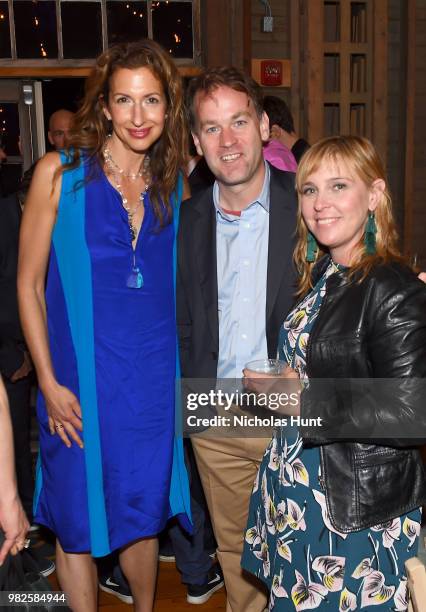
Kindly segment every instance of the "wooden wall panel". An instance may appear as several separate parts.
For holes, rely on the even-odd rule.
[[[422,269],[426,269],[426,242],[424,237],[426,233],[426,182],[424,178],[426,165],[426,62],[426,0],[408,0],[408,9],[410,18],[408,32],[408,50],[407,67],[408,71],[407,88],[407,109],[408,119],[407,124],[405,178],[405,212],[404,243],[405,251],[412,257],[416,257],[418,263]]]
[[[262,26],[263,18],[265,15],[265,7],[257,0],[250,0],[251,4],[251,47],[252,59],[288,59],[291,57],[290,46],[290,35],[291,31],[290,20],[290,16],[291,0],[269,0],[274,21],[273,29],[272,33],[262,32]],[[269,87],[264,89],[265,95],[277,95],[290,104],[290,89],[287,87]]]
[[[202,60],[203,66],[210,67],[225,65],[234,65],[240,68],[249,68],[251,60],[251,39],[247,32],[250,25],[249,17],[251,8],[250,0],[202,0],[201,5]]]
[[[262,32],[261,26],[263,17],[265,14],[265,7],[257,0],[251,0],[251,18],[252,40],[252,58],[258,58],[281,59],[290,57],[290,0],[269,0],[274,20],[274,29],[272,33],[268,33]]]
[[[388,7],[388,69],[387,73],[388,79],[388,133],[387,154],[385,160],[387,171],[399,233],[402,239],[404,225],[404,183],[405,137],[405,95],[400,94],[405,91],[406,49],[406,27],[405,10],[399,0],[389,0]]]

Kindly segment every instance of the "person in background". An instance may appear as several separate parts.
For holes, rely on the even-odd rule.
[[[39,529],[33,523],[33,503],[34,485],[31,448],[31,390],[34,383],[33,366],[22,332],[19,317],[17,298],[17,272],[19,241],[19,233],[23,207],[30,183],[30,179],[24,175],[21,181],[18,192],[0,199],[0,369],[8,397],[14,440],[15,463],[19,495],[31,526],[31,533]],[[42,576],[49,576],[55,569],[54,562],[38,554],[37,548],[33,546],[30,550]]]
[[[38,161],[25,206],[21,230],[18,289],[22,325],[37,373],[40,389],[37,407],[40,436],[40,453],[34,521],[50,528],[57,537],[56,560],[59,581],[74,612],[94,612],[97,608],[98,576],[94,559],[118,551],[121,567],[130,584],[136,612],[152,612],[158,557],[158,536],[170,516],[179,515],[186,528],[191,531],[188,478],[183,463],[183,440],[175,434],[175,380],[178,375],[174,288],[174,250],[187,147],[181,76],[168,53],[151,39],[115,45],[98,57],[86,83],[86,92],[68,139],[66,151],[49,153]]]
[[[280,357],[289,364],[282,377],[304,385],[297,412],[305,419],[302,427],[276,427],[253,487],[242,566],[266,584],[270,592],[269,611],[310,610],[408,610],[408,593],[404,562],[416,554],[421,522],[421,507],[426,501],[426,477],[418,447],[426,437],[424,382],[426,375],[426,287],[409,268],[398,249],[397,234],[382,162],[370,141],[353,135],[327,138],[313,145],[301,160],[296,178],[299,199],[298,232],[295,260],[300,276],[298,302],[282,325],[279,340]],[[246,384],[250,391],[262,392],[278,381],[245,369]],[[307,427],[310,419],[323,419],[317,426]]]
[[[66,148],[67,142],[72,126],[75,115],[73,112],[65,109],[59,109],[50,116],[49,121],[48,139],[51,146],[57,151]]]
[[[6,152],[4,148],[0,146],[0,197],[4,196],[5,192],[5,188],[3,182],[3,171],[2,167],[3,163],[7,161],[7,156]]]
[[[29,521],[32,522],[33,479],[30,443],[30,424],[31,418],[30,399],[32,363],[25,342],[20,324],[17,297],[17,273],[19,242],[19,232],[22,210],[17,193],[0,200],[0,367],[9,401],[14,435],[15,461],[19,493]]]
[[[301,158],[304,153],[310,146],[308,142],[296,134],[294,125],[294,121],[290,111],[287,105],[282,99],[275,96],[265,96],[263,102],[264,109],[269,118],[270,130],[270,138],[280,143],[288,150],[290,150],[295,159],[297,164],[299,163]]]
[[[297,163],[293,154],[289,148],[281,140],[277,138],[277,130],[272,128],[271,119],[268,114],[268,118],[270,122],[270,136],[268,141],[263,144],[263,153],[264,159],[280,170],[296,173],[297,167]],[[266,113],[265,106],[264,109]]]
[[[9,553],[15,555],[27,545],[25,539],[29,527],[29,523],[19,498],[17,488],[14,466],[13,438],[6,391],[0,376],[0,577],[2,571],[2,567]]]

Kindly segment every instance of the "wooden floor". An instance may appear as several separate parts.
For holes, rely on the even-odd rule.
[[[180,575],[177,570],[174,563],[163,563],[159,562],[159,569],[156,600],[154,608],[154,612],[182,612],[187,611],[196,612],[224,611],[226,606],[225,591],[222,589],[213,595],[205,604],[196,606],[188,604],[186,600],[186,587],[180,582]],[[99,600],[99,609],[103,612],[131,612],[132,606],[121,602],[114,596],[99,590],[100,595]],[[58,591],[58,587],[55,574],[50,577],[54,589]]]

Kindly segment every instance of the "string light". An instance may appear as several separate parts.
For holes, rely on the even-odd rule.
[[[177,35],[179,34],[174,33],[175,42],[178,44],[181,42],[181,38]]]
[[[36,17],[34,17],[34,21],[36,26],[40,25],[39,24],[38,18]]]
[[[48,54],[47,53],[43,46],[43,43],[40,43],[41,51],[42,58],[43,57],[47,57]]]
[[[0,15],[0,20],[4,20],[5,18],[5,16],[2,12]]]

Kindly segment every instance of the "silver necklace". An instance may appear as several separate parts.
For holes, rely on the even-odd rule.
[[[147,174],[147,170],[149,169],[149,156],[145,155],[144,160],[143,160],[139,169],[135,174],[129,171],[126,171],[119,166],[113,158],[110,150],[106,144],[105,145],[102,152],[105,161],[115,172],[122,176],[131,180],[135,180],[142,177],[145,178]],[[111,136],[107,137],[111,139]]]
[[[143,276],[136,262],[136,252],[133,243],[136,239],[138,234],[137,228],[134,222],[134,217],[140,206],[144,205],[146,196],[150,185],[149,158],[146,154],[141,165],[141,169],[138,174],[129,176],[114,161],[109,150],[104,146],[103,153],[105,163],[114,181],[114,185],[120,196],[122,205],[126,212],[132,249],[132,265],[130,274],[127,278],[126,287],[140,289],[144,283]],[[139,199],[135,206],[131,207],[123,191],[123,187],[120,179],[120,175],[132,179],[144,177],[145,187],[140,194]]]

